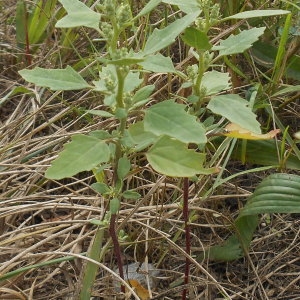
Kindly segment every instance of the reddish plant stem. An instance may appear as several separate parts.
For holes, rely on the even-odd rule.
[[[25,36],[25,43],[26,47],[25,52],[25,56],[27,64],[27,66],[30,66],[32,64],[32,60],[30,52],[29,31],[28,33],[28,13],[25,1],[24,2],[24,9],[25,13],[24,18]]]
[[[118,270],[119,268],[119,274],[122,279],[124,279],[123,264],[123,263],[120,246],[116,232],[116,220],[117,216],[116,214],[112,214],[110,220],[109,232],[112,239],[112,241],[114,249],[114,253],[117,260]],[[123,285],[121,285],[121,290],[124,294],[125,292],[125,286]]]
[[[189,191],[189,180],[188,178],[184,178],[183,185],[183,215],[185,227],[185,233],[186,251],[187,255],[190,255],[191,249],[191,239],[190,235],[189,216],[189,209],[188,205]],[[188,257],[186,257],[185,268],[184,284],[187,285],[189,281],[190,265],[190,261]],[[187,293],[187,289],[185,288],[182,293],[182,300],[186,300]]]

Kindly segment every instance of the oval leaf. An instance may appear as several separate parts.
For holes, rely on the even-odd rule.
[[[24,69],[18,72],[25,80],[38,86],[47,87],[54,91],[59,90],[77,90],[85,88],[91,88],[91,86],[84,80],[80,74],[75,71],[72,67],[68,66],[67,65],[66,69],[46,69],[37,67],[31,70]]]
[[[184,43],[198,50],[210,50],[212,46],[206,33],[202,32],[199,30],[193,27],[190,27],[186,29],[183,36],[182,37],[182,41],[183,39]]]
[[[187,143],[194,143],[198,144],[206,142],[205,130],[201,123],[197,122],[195,117],[189,114],[185,110],[185,105],[180,104],[176,103],[172,100],[167,100],[154,105],[150,108],[146,110],[145,115],[144,125],[145,131],[148,131],[156,135],[167,135],[173,137],[182,142]]]
[[[175,73],[176,71],[174,67],[173,63],[170,57],[166,57],[159,53],[158,53],[154,55],[148,55],[143,62],[139,63],[144,69],[152,72],[161,73]]]
[[[137,150],[135,151],[140,151],[146,148],[152,144],[157,138],[157,136],[150,132],[144,130],[144,123],[143,121],[138,121],[138,122],[129,125],[128,132],[130,140],[136,145],[135,149]]]
[[[106,143],[94,137],[90,136],[86,136],[82,134],[78,134],[73,136],[71,142],[65,145],[64,150],[59,154],[58,158],[54,160],[50,168],[46,172],[45,176],[50,179],[56,179],[58,180],[63,178],[70,177],[82,171],[88,171],[93,169],[99,164],[103,162],[107,162],[110,157],[110,152],[109,148]]]
[[[206,95],[210,95],[215,94],[228,89],[231,87],[229,73],[224,73],[213,70],[205,73],[204,72],[203,77],[201,83],[201,88],[205,88],[205,91]]]
[[[187,15],[180,19],[178,19],[166,27],[160,30],[156,28],[150,36],[147,41],[145,45],[144,52],[145,55],[152,54],[168,46],[175,41],[175,38],[187,27],[193,22],[194,22],[198,15],[199,15],[200,11],[195,12]]]
[[[205,154],[195,152],[195,151],[187,148],[186,144],[168,137],[164,136],[153,145],[146,155],[149,162],[152,167],[157,171],[162,174],[173,177],[191,177],[197,174],[209,174],[217,172],[216,168],[206,169],[202,166],[205,159]]]
[[[233,123],[237,124],[243,128],[253,132],[259,134],[261,133],[260,128],[260,124],[256,119],[256,115],[254,114],[249,106],[249,102],[234,94],[229,95],[221,95],[212,97],[212,98],[207,106],[208,110],[209,109],[216,114],[222,115]]]
[[[117,172],[119,179],[124,179],[129,172],[131,167],[131,164],[128,158],[126,157],[121,157],[118,162]]]

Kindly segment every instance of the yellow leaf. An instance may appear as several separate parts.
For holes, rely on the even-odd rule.
[[[262,140],[271,139],[275,137],[279,132],[280,134],[280,129],[276,129],[269,132],[265,134],[259,134],[255,133],[243,128],[236,124],[232,123],[230,123],[225,127],[225,131],[224,135],[230,137],[251,140]]]
[[[133,279],[129,279],[128,282],[129,284],[134,290],[141,300],[148,300],[150,299],[150,295],[148,290],[143,287],[138,281]]]

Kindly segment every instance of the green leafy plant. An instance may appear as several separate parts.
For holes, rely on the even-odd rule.
[[[214,246],[206,253],[212,260],[227,261],[238,259],[248,252],[248,251],[253,234],[258,224],[258,215],[265,213],[295,213],[299,212],[299,207],[300,195],[299,191],[300,183],[300,177],[292,174],[279,173],[277,174],[273,174],[265,178],[258,186],[247,202],[244,208],[240,212],[239,216],[235,221],[235,225],[234,229],[236,233],[229,237],[223,245]],[[204,258],[202,254],[200,258]]]
[[[37,67],[31,70],[24,69],[19,72],[24,79],[39,86],[47,87],[53,90],[76,90],[87,89],[100,95],[103,103],[102,109],[90,109],[85,113],[115,120],[118,125],[112,130],[94,130],[85,135],[79,134],[73,136],[45,174],[48,179],[58,180],[73,176],[82,171],[93,171],[96,182],[91,186],[108,202],[108,212],[102,220],[97,220],[98,229],[88,251],[88,257],[96,261],[102,260],[111,242],[113,246],[118,265],[120,277],[124,279],[123,264],[116,225],[122,199],[139,199],[141,195],[125,188],[125,182],[133,167],[133,159],[138,155],[144,155],[154,170],[167,176],[184,178],[184,199],[183,207],[186,237],[186,252],[190,255],[190,239],[188,197],[189,177],[200,181],[203,176],[218,173],[221,177],[223,170],[207,158],[206,150],[213,141],[216,135],[221,136],[227,133],[221,119],[230,121],[249,133],[245,138],[252,135],[261,135],[260,125],[253,110],[254,103],[237,95],[226,93],[230,88],[230,75],[214,66],[232,55],[242,53],[251,47],[264,33],[265,27],[242,29],[237,33],[221,39],[216,43],[211,42],[209,32],[213,26],[229,20],[271,16],[280,14],[289,16],[289,11],[277,10],[268,10],[244,12],[221,19],[219,6],[208,1],[150,1],[134,18],[128,2],[120,3],[115,0],[105,0],[93,10],[78,0],[59,0],[68,14],[56,23],[56,28],[70,28],[82,26],[95,30],[106,43],[106,54],[97,56],[99,79],[90,82],[69,65],[63,69],[45,69]],[[146,37],[144,47],[137,51],[128,44],[126,38],[134,28],[134,21],[150,12],[161,2],[177,6],[185,15],[161,29],[156,29]],[[182,82],[181,89],[186,91],[186,97],[175,97],[156,103],[150,97],[156,87],[146,81],[146,72],[171,73]],[[253,200],[241,213],[241,217],[236,220],[236,233],[227,245],[229,249],[236,249],[231,256],[232,260],[241,256],[241,248],[247,250],[257,223],[250,213],[250,206],[257,202],[255,194]],[[171,45],[180,35],[187,46],[191,47],[191,52],[198,63],[189,66],[182,72],[176,70],[170,58],[157,52]],[[98,268],[93,262],[89,261],[84,271],[79,294],[81,299],[89,299]],[[104,244],[103,233],[108,228],[111,240]],[[189,269],[189,259],[186,260],[185,283],[188,283]],[[226,142],[234,145],[235,140],[230,137],[225,137]],[[110,170],[113,174],[111,179],[106,178],[106,170]],[[259,205],[254,214],[265,212]],[[136,122],[132,123],[131,118],[137,116]],[[279,198],[274,211],[281,203]],[[183,291],[184,300],[188,290]]]

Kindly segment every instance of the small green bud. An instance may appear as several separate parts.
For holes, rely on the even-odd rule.
[[[206,10],[210,8],[211,4],[211,0],[197,0],[197,2],[201,9],[202,8],[204,10]]]
[[[102,22],[101,25],[101,29],[103,33],[105,39],[107,40],[111,40],[113,36],[113,29],[112,25],[106,22]]]
[[[114,1],[110,0],[105,0],[103,5],[104,7],[105,14],[108,16],[114,16],[115,12],[115,8]]]
[[[115,81],[111,75],[110,74],[106,74],[106,77],[105,75],[103,79],[104,81],[105,87],[106,87],[108,91],[113,92],[115,89],[115,85],[116,87]]]
[[[121,4],[117,10],[116,14],[116,18],[119,26],[121,29],[127,23],[131,20],[131,10],[129,5],[127,4]]]
[[[121,229],[118,234],[118,239],[123,242],[129,241],[129,237],[126,232],[122,229]]]
[[[112,53],[112,58],[116,60],[119,59],[121,59],[127,56],[128,55],[128,51],[127,48],[123,47],[119,49],[116,49],[114,53]]]
[[[127,92],[123,94],[123,100],[127,107],[130,107],[132,103],[133,99],[133,98],[130,92]]]
[[[201,87],[200,89],[200,93],[199,98],[202,99],[206,96],[207,92],[207,88],[205,87]]]
[[[210,64],[213,59],[214,55],[214,53],[210,53],[209,51],[205,51],[204,54],[204,59],[203,57],[204,62],[204,66],[205,68],[209,67]]]
[[[188,66],[186,70],[188,78],[193,81],[197,76],[198,74],[198,67],[195,63],[194,65]]]
[[[210,15],[210,20],[211,24],[213,24],[217,22],[220,18],[220,5],[218,4],[216,4],[212,7]]]
[[[201,18],[198,18],[195,22],[195,24],[197,28],[198,29],[203,32],[206,30],[206,23],[205,19]]]

